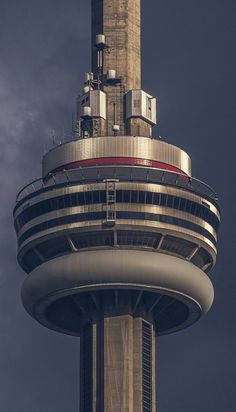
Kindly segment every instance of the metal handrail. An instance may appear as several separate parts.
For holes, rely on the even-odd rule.
[[[183,173],[177,173],[173,171],[155,168],[148,168],[142,167],[142,169],[147,171],[146,181],[152,184],[152,182],[174,186],[194,192],[207,197],[213,200],[217,201],[218,197],[215,191],[207,184],[196,178],[191,177]],[[16,202],[20,201],[31,194],[50,187],[65,183],[67,185],[74,183],[82,182],[91,180],[85,178],[83,173],[83,177],[77,180],[71,178],[70,174],[75,175],[79,171],[80,173],[88,170],[95,169],[99,172],[100,167],[94,166],[93,167],[64,170],[49,174],[46,178],[38,178],[23,187],[18,193],[16,198]],[[102,168],[115,168],[116,172],[119,169],[124,168],[131,169],[131,181],[140,181],[140,178],[136,179],[132,172],[132,171],[140,169],[140,167],[124,165],[114,166],[109,165]],[[160,178],[155,179],[155,181],[148,176],[150,171],[160,172],[161,174]],[[104,177],[99,178],[97,173],[96,178],[92,179],[93,182],[103,181]],[[58,178],[60,175],[60,183]],[[175,179],[172,178],[175,174]]]

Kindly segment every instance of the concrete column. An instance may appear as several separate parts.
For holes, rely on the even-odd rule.
[[[81,412],[142,412],[146,400],[147,403],[147,381],[144,393],[143,378],[147,372],[147,368],[143,373],[143,320],[141,317],[135,318],[128,314],[123,315],[111,316],[95,320],[93,324],[86,324],[81,335]],[[151,362],[149,371],[152,376],[150,391],[151,395],[150,402],[151,412],[156,412],[156,402],[155,387],[156,383],[155,366],[155,336],[151,326],[152,334]]]
[[[125,316],[118,316],[110,318],[106,318],[104,321],[104,399],[104,412],[133,412],[133,344],[133,320],[131,316],[127,315]]]
[[[120,135],[150,136],[150,125],[140,118],[127,120],[125,110],[125,94],[130,90],[141,89],[141,0],[92,0],[92,71],[96,79],[100,79],[102,82],[100,86],[107,96],[107,117],[106,121],[102,123],[96,120],[97,124],[96,131],[91,121],[85,123],[90,136],[94,136],[98,135],[105,136],[113,136],[113,126],[118,125],[120,129],[118,133]],[[103,65],[102,69],[98,69],[98,50],[96,47],[96,35],[104,33],[106,40],[106,47],[103,51]],[[116,71],[117,80],[113,82],[106,79],[107,71],[111,69]]]
[[[123,77],[126,90],[137,89],[141,89],[141,11],[140,0],[92,0],[92,70],[96,76],[98,74],[97,63],[97,50],[95,46],[97,33],[106,35],[106,43],[108,47],[104,52],[104,63],[103,70],[104,74],[110,69],[116,70],[118,77]]]
[[[143,412],[143,375],[142,336],[142,318],[134,318],[128,314],[120,316],[105,318],[104,323],[104,412]],[[149,389],[152,391],[152,412],[156,412],[155,401],[155,337],[152,331],[152,388]]]

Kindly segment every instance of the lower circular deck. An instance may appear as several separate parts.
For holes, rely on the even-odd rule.
[[[211,282],[205,273],[191,263],[179,258],[162,254],[145,251],[129,250],[112,250],[83,251],[53,259],[36,268],[25,280],[22,291],[22,300],[27,311],[43,325],[60,332],[79,336],[82,325],[97,316],[113,316],[128,313],[134,316],[143,316],[149,319],[155,324],[159,335],[170,333],[185,328],[198,320],[212,305],[214,293]]]

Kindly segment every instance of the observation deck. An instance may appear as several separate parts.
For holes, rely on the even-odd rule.
[[[48,152],[43,161],[43,177],[29,184],[19,192],[14,212],[15,226],[18,238],[18,262],[26,272],[30,273],[29,282],[37,277],[34,273],[45,272],[45,266],[50,267],[50,272],[61,270],[64,264],[70,265],[70,276],[76,276],[72,282],[76,287],[106,290],[121,289],[131,291],[141,287],[149,297],[148,288],[154,288],[151,293],[160,293],[158,278],[172,259],[176,268],[180,265],[182,271],[189,270],[191,277],[194,271],[199,271],[198,279],[203,278],[207,293],[199,310],[199,297],[183,298],[186,284],[182,290],[162,293],[179,305],[180,318],[173,314],[178,312],[173,305],[172,321],[166,321],[166,311],[163,319],[158,318],[159,326],[159,333],[166,333],[184,327],[198,318],[203,310],[203,306],[209,307],[213,298],[210,280],[202,273],[208,273],[215,263],[216,255],[217,232],[220,221],[220,214],[216,194],[209,186],[191,176],[191,163],[189,157],[180,149],[165,142],[146,138],[126,137],[83,139],[64,144]],[[43,309],[43,315],[37,316],[40,321],[50,327],[75,334],[79,333],[80,322],[77,318],[77,325],[68,328],[68,319],[62,324],[57,320],[49,321]],[[153,261],[151,274],[143,270],[142,275],[138,275],[143,259]],[[122,276],[120,267],[122,258],[127,262],[131,259],[131,268]],[[53,298],[54,316],[61,311]],[[35,302],[26,303],[28,311],[32,312]],[[89,268],[89,259],[93,260],[93,268]],[[96,266],[100,268],[99,274],[94,272]],[[77,272],[76,266],[83,268],[81,272]],[[64,291],[58,301],[65,298]],[[87,276],[92,269],[94,276]],[[51,298],[47,305],[52,305]],[[57,269],[51,268],[55,263]],[[165,287],[171,289],[168,283]]]

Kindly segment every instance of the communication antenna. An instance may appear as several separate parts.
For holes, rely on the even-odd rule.
[[[53,128],[52,133],[52,137],[51,135],[53,145],[56,145],[55,138],[55,131]]]
[[[72,135],[75,131],[74,116],[73,110],[72,112],[72,122],[71,127]]]

